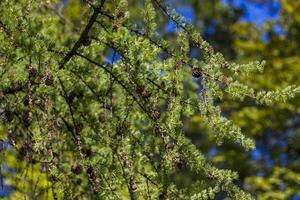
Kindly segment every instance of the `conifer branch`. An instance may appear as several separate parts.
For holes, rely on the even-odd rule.
[[[64,65],[75,55],[77,51],[89,37],[89,33],[99,14],[100,14],[105,2],[105,0],[101,0],[100,5],[94,8],[94,11],[87,24],[76,43],[75,43],[73,47],[66,55],[62,60],[59,67],[60,69],[64,68]]]
[[[132,97],[139,106],[148,116],[152,118],[152,117],[150,113],[139,101],[132,91],[119,80],[109,69],[102,65],[81,54],[79,53],[77,53],[75,54],[85,59],[89,62],[99,67],[112,76],[115,81]]]

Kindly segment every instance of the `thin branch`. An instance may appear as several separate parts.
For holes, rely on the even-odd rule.
[[[59,69],[65,68],[64,67],[64,65],[75,55],[77,51],[83,44],[87,39],[89,37],[89,33],[99,14],[100,14],[105,2],[105,0],[102,0],[99,6],[95,7],[92,15],[90,18],[88,23],[83,31],[80,36],[80,37],[74,45],[73,47],[66,55],[62,60],[60,64]]]
[[[99,67],[112,76],[112,77],[128,94],[132,96],[132,97],[139,106],[149,117],[153,119],[153,117],[143,104],[141,104],[141,103],[136,96],[132,93],[130,89],[125,86],[112,72],[106,67],[105,66],[98,63],[93,60],[92,60],[86,56],[79,53],[77,53],[75,54],[85,59],[89,62]]]

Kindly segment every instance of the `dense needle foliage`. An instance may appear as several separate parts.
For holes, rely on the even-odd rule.
[[[285,101],[299,92],[299,87],[293,85],[271,91],[258,91],[239,81],[240,76],[247,76],[263,70],[264,62],[256,61],[244,64],[229,62],[199,35],[199,31],[193,25],[189,24],[163,1],[155,0],[135,1],[118,0],[112,1],[84,1],[84,13],[80,13],[79,27],[64,18],[57,8],[58,1],[1,0],[0,5],[0,66],[0,94],[1,116],[5,129],[1,131],[1,140],[9,145],[0,160],[10,169],[1,173],[16,192],[15,198],[26,196],[33,199],[214,199],[216,195],[222,194],[234,199],[253,199],[250,195],[239,188],[235,183],[239,175],[229,169],[218,169],[208,162],[203,154],[185,135],[184,122],[195,114],[201,115],[204,131],[219,145],[225,143],[236,143],[246,150],[255,149],[255,142],[243,134],[240,128],[225,116],[219,107],[224,95],[240,100],[268,106]],[[159,23],[163,18],[176,24],[177,28],[176,33],[172,38],[161,35],[159,31]],[[183,172],[194,176],[194,183],[188,187],[178,187],[172,176]],[[190,48],[197,48],[201,53],[201,57],[196,59],[191,55]]]

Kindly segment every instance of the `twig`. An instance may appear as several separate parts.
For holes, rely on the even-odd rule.
[[[95,7],[92,15],[90,18],[88,23],[83,31],[80,36],[80,37],[74,45],[73,47],[66,55],[62,60],[60,64],[59,69],[65,68],[64,67],[64,65],[75,55],[77,51],[82,45],[89,36],[88,35],[99,14],[100,14],[103,6],[105,2],[105,0],[102,0],[99,6]]]

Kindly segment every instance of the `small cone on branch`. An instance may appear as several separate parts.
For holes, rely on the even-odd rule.
[[[153,109],[151,113],[152,117],[157,120],[158,119],[162,116],[161,115],[159,111],[155,109]]]
[[[146,99],[150,98],[151,94],[151,92],[147,91],[144,86],[140,85],[139,84],[136,88],[136,90],[137,94],[141,96]]]
[[[148,98],[152,95],[151,94],[149,91],[144,90],[142,93],[142,97],[147,99]]]
[[[75,165],[77,166],[73,166],[71,170],[74,174],[78,174],[77,175],[82,173],[83,171],[83,166],[81,165]]]
[[[48,72],[47,72],[44,78],[44,81],[45,85],[50,86],[51,84],[52,86],[54,82],[54,78],[53,75]]]
[[[32,67],[30,67],[29,70],[29,77],[31,78],[35,78],[36,77],[38,73],[37,69],[36,69]]]
[[[202,73],[200,69],[195,67],[193,68],[192,69],[192,76],[195,78],[200,78],[202,75]]]
[[[106,120],[106,116],[104,112],[100,112],[98,115],[98,118],[100,122],[104,123]]]

